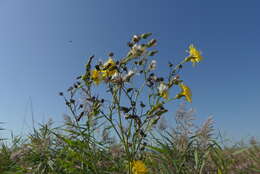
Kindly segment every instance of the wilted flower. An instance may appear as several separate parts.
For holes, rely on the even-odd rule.
[[[150,64],[148,69],[151,70],[155,70],[156,68],[156,64],[157,64],[156,60],[152,60]]]
[[[131,163],[132,167],[132,173],[135,174],[144,174],[148,173],[148,170],[145,164],[140,160],[136,160]]]
[[[159,92],[159,94],[160,96],[165,99],[168,99],[168,94],[169,96],[168,91],[168,86],[162,82],[162,84],[161,82],[158,88]]]
[[[119,73],[117,72],[115,72],[111,77],[112,82],[113,80],[116,81],[121,79],[121,77]]]
[[[194,46],[195,45],[190,45],[189,48],[189,55],[190,53],[189,58],[188,56],[185,60],[186,62],[190,61],[194,64],[192,65],[195,65],[195,63],[199,63],[203,58],[201,55],[200,51],[197,50]]]
[[[176,98],[180,99],[178,98],[185,97],[187,101],[191,103],[192,101],[192,94],[190,88],[182,83],[179,85],[182,90],[176,97]]]
[[[142,45],[135,44],[135,46],[134,44],[130,51],[131,58],[132,57],[138,57],[143,55],[146,51],[146,47]]]
[[[131,76],[132,78],[135,73],[135,72],[131,70],[129,71],[128,72],[124,77],[123,75],[123,80],[124,82],[128,82],[131,78]]]

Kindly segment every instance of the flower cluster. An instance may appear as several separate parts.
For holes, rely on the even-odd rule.
[[[100,66],[101,65],[97,65],[95,69],[91,71],[91,78],[95,84],[98,84],[103,80],[110,78],[117,73],[117,70],[115,61],[110,57],[104,64]]]

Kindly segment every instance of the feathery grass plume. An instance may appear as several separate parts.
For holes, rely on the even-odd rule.
[[[186,136],[191,135],[192,135],[195,128],[194,122],[195,118],[195,110],[193,109],[187,109],[185,103],[181,103],[179,106],[178,110],[176,111],[175,118],[176,125],[175,132],[179,133],[177,134],[182,134]]]
[[[212,116],[211,115],[197,131],[196,133],[198,137],[200,145],[204,148],[207,148],[210,144],[210,140],[213,139],[212,134],[213,136],[214,126],[214,121]]]

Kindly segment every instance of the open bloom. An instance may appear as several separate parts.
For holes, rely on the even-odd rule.
[[[140,160],[135,160],[137,161],[134,161],[131,163],[132,167],[132,173],[135,174],[147,174],[148,172],[148,170],[144,163]]]
[[[92,70],[90,74],[91,78],[96,85],[97,85],[103,80],[114,76],[118,73],[117,72],[116,64],[112,58],[110,58],[102,65],[101,65],[99,69],[96,69]]]
[[[182,83],[179,85],[182,91],[175,97],[178,98],[178,99],[182,97],[185,97],[187,101],[191,103],[192,101],[192,94],[190,88]]]
[[[134,76],[135,72],[132,70],[130,70],[130,72],[129,70],[127,74],[123,76],[123,81],[126,82],[130,81],[130,79]]]
[[[160,96],[165,99],[168,99],[169,94],[168,91],[168,86],[164,83],[160,83],[159,88],[158,86],[159,94]]]
[[[97,86],[102,80],[102,77],[101,72],[95,69],[91,71],[91,78],[94,82]]]
[[[197,50],[194,46],[195,45],[190,45],[189,48],[189,55],[190,53],[189,57],[186,58],[186,61],[190,61],[194,64],[192,65],[195,65],[195,63],[199,63],[203,58],[201,55],[201,52]]]

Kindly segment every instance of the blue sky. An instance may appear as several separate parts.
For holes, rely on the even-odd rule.
[[[182,76],[193,92],[193,103],[189,106],[197,109],[197,116],[200,121],[205,120],[209,115],[213,115],[216,123],[216,128],[226,133],[232,138],[236,137],[259,136],[260,129],[259,125],[260,121],[260,68],[259,44],[260,38],[260,2],[256,0],[245,1],[241,0],[220,0],[216,1],[200,0],[164,0],[160,1],[146,0],[134,0],[128,1],[112,0],[106,1],[92,0],[43,0],[0,0],[0,121],[5,122],[4,126],[8,131],[12,130],[18,133],[24,132],[31,127],[30,98],[32,102],[35,120],[39,122],[52,118],[58,122],[62,120],[62,116],[66,109],[62,99],[57,95],[59,91],[63,91],[73,82],[75,77],[82,74],[87,57],[94,54],[99,58],[105,59],[108,52],[113,51],[117,57],[123,57],[127,51],[126,43],[132,35],[147,32],[154,33],[153,37],[158,39],[158,48],[160,52],[157,57],[159,70],[163,71],[163,67],[170,61],[178,61],[182,59],[189,44],[193,43],[203,52],[204,60],[200,65],[194,68],[187,66]]]

